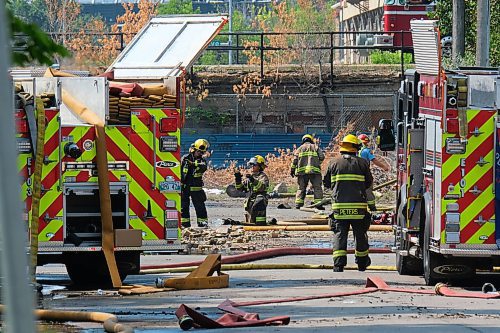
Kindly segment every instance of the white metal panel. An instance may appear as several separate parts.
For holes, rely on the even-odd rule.
[[[421,74],[438,75],[440,70],[440,65],[441,47],[439,37],[439,33],[437,29],[437,21],[433,20],[414,20],[410,21],[411,27],[415,60],[417,72]]]
[[[95,77],[91,78],[66,77],[59,78],[61,85],[61,89],[70,95],[98,116],[104,122],[108,113],[108,86],[106,78]],[[87,124],[77,117],[74,114],[63,102],[60,107],[60,117],[62,126],[88,126],[91,124]]]
[[[181,16],[166,16],[153,18],[134,38],[107,71],[114,70],[114,79],[160,79],[170,76],[178,76],[182,74],[181,69],[189,68],[222,27],[227,20],[225,16],[215,15],[185,15]]]
[[[495,81],[496,77],[492,75],[471,75],[468,77],[469,85],[468,93],[469,95],[469,106],[472,106],[480,108],[493,108],[495,104],[496,97],[495,86]]]

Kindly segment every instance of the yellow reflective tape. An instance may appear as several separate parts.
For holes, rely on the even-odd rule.
[[[39,242],[48,242],[63,226],[63,220],[61,219],[56,219],[51,221],[47,224],[47,225],[43,230],[39,232],[38,238]]]
[[[352,219],[357,220],[362,219],[366,216],[364,215],[340,215],[334,214],[334,218],[338,220],[343,220]]]
[[[468,244],[484,244],[484,243],[491,235],[495,233],[495,223],[486,222],[485,224],[480,227],[478,231],[469,238],[466,242]],[[481,236],[486,236],[485,239],[480,239]],[[491,218],[493,219],[496,217],[494,216]],[[471,222],[474,223],[476,222]]]
[[[145,240],[155,240],[159,239],[144,222],[140,219],[132,219],[129,221],[129,225],[134,229],[140,230],[144,233],[142,233],[142,238]]]
[[[460,218],[461,220],[461,224],[460,229],[462,230],[470,223],[475,223],[473,220],[481,211],[485,209],[486,206],[492,202],[491,198],[492,194],[492,184],[490,184],[469,206],[465,208],[465,210],[461,214]],[[466,243],[472,242],[473,241],[467,240]]]
[[[359,251],[355,250],[355,256],[360,257],[368,256],[369,252],[369,250],[363,251]]]
[[[178,161],[177,166],[171,169],[176,176],[180,178],[180,162],[172,153],[168,152],[159,152],[159,140],[155,137],[157,150],[157,155],[165,160],[170,161]],[[144,132],[148,131],[148,133],[144,133],[138,134],[147,146],[153,149],[152,145],[152,141],[151,139],[153,134],[151,130],[139,120],[136,124],[136,129],[140,132],[144,131]],[[157,130],[159,130],[159,126],[157,126]]]
[[[494,124],[492,120],[496,113],[491,112],[491,118],[485,121],[483,125],[478,130],[486,135],[479,136],[477,137],[473,136],[469,138],[466,147],[466,154],[451,155],[446,162],[442,164],[442,180],[446,180],[451,173],[455,171],[455,169],[459,167],[461,158],[464,158],[474,151],[486,140],[489,135],[493,133],[494,129]],[[472,110],[467,110],[468,122],[472,121],[480,112],[484,112],[486,111]],[[442,147],[444,148],[446,145],[446,138],[453,137],[455,135],[443,135]],[[469,115],[471,116],[469,119]]]
[[[334,208],[367,208],[367,204],[365,203],[333,203],[332,206]]]
[[[129,190],[139,202],[147,208],[147,200],[150,200],[152,209],[153,215],[157,217],[158,222],[162,225],[164,225],[163,219],[159,217],[163,215],[163,210],[149,195],[135,180],[131,179],[132,180],[129,184]],[[138,161],[134,159],[131,160],[137,167],[141,169],[141,170],[147,179],[152,180],[152,167],[150,163],[148,163],[136,149],[135,147],[131,146],[133,157],[137,157],[143,163],[137,163]],[[123,149],[128,146],[121,143],[128,142],[124,137],[120,131],[114,131],[114,133],[107,133],[110,137],[121,150],[125,152]],[[148,183],[146,186],[150,186]],[[150,170],[143,170],[148,169]]]
[[[365,181],[365,176],[361,175],[347,174],[342,174],[340,175],[335,175],[331,177],[332,182],[341,181]]]
[[[40,214],[41,214],[47,210],[62,194],[62,192],[57,191],[58,183],[59,182],[55,182],[55,183],[51,188],[49,191],[42,191],[42,193],[40,201],[39,210]],[[61,204],[62,206],[62,201]]]
[[[339,257],[345,256],[347,255],[347,251],[345,250],[334,250],[333,252],[333,256],[334,258]]]
[[[490,163],[482,167],[477,165],[469,172],[465,174],[464,180],[466,185],[464,189],[464,193],[468,192],[485,174],[489,172],[493,173],[492,165],[494,164],[493,159],[494,153],[492,149],[484,158],[486,161],[490,161]],[[446,208],[447,204],[454,203],[458,200],[446,200],[445,201],[443,197],[441,208],[441,215],[444,215],[446,212]],[[460,194],[460,181],[454,184],[454,194]],[[492,191],[487,192],[491,195],[491,199],[494,196]],[[481,194],[481,195],[485,194],[486,190]],[[472,203],[469,207],[473,206]],[[493,177],[492,173],[490,177]],[[478,200],[476,198],[474,201]]]

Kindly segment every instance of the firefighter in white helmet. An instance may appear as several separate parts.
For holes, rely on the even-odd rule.
[[[359,152],[359,156],[364,159],[385,171],[386,172],[390,171],[390,166],[383,159],[378,156],[374,155],[372,150],[370,146],[370,141],[371,141],[369,136],[365,134],[359,134],[358,137],[362,144],[362,146]],[[369,209],[373,212],[376,211],[375,197],[373,191],[373,183],[372,186],[367,189],[367,201]]]
[[[333,244],[333,252],[334,272],[342,272],[344,267],[347,263],[347,239],[350,226],[352,226],[355,242],[355,256],[359,271],[364,271],[370,264],[368,238],[367,234],[371,221],[371,216],[368,212],[366,193],[366,189],[372,185],[373,179],[368,162],[357,155],[361,143],[355,135],[350,134],[344,137],[340,145],[340,155],[331,160],[324,178],[324,187],[332,189],[332,213],[329,218],[329,223],[334,233]]]
[[[246,222],[258,225],[266,225],[266,211],[269,197],[267,191],[269,184],[268,176],[263,171],[266,167],[264,158],[260,155],[256,155],[249,160],[248,165],[251,169],[251,173],[247,173],[244,180],[239,169],[235,169],[234,175],[235,179],[235,188],[248,194],[245,204],[245,218]]]
[[[306,194],[306,190],[310,181],[314,191],[314,204],[318,204],[323,200],[323,195],[321,169],[321,164],[325,157],[323,152],[319,146],[315,143],[312,135],[307,134],[302,137],[302,143],[300,147],[298,147],[294,153],[294,158],[291,165],[291,177],[297,176],[298,188],[296,195],[295,204],[297,209],[303,206]],[[317,208],[322,209],[322,206]]]
[[[187,228],[191,226],[190,215],[190,200],[192,200],[196,213],[198,227],[206,227],[208,224],[208,218],[205,203],[206,199],[206,195],[203,189],[203,174],[207,169],[207,163],[204,155],[207,151],[209,147],[209,142],[204,139],[197,139],[191,146],[188,154],[184,155],[181,160],[181,182],[182,186],[181,207],[181,223],[182,227]]]

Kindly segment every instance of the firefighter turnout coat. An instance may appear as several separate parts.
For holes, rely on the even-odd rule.
[[[347,264],[347,238],[350,226],[352,227],[356,244],[355,249],[356,262],[360,270],[364,270],[369,264],[370,260],[368,256],[368,240],[367,233],[370,223],[370,216],[367,211],[368,207],[367,202],[366,191],[372,184],[373,178],[367,161],[359,157],[354,153],[342,153],[339,157],[334,158],[330,163],[327,169],[324,179],[324,185],[332,190],[332,208],[333,212],[330,218],[330,224],[334,233],[333,242],[333,256],[334,266],[342,268]]]
[[[266,211],[268,203],[268,197],[267,190],[269,186],[269,180],[267,175],[262,171],[252,174],[251,177],[246,177],[244,180],[240,172],[235,174],[235,188],[249,194],[245,202],[245,209],[246,213],[245,216],[248,223],[252,223],[258,225],[266,225]]]
[[[309,142],[305,142],[295,151],[294,155],[294,159],[291,166],[292,170],[295,170],[295,175],[297,176],[309,174],[321,174],[321,163],[325,157],[323,152],[319,146],[315,144]]]
[[[196,212],[198,225],[202,225],[208,222],[207,212],[205,207],[206,195],[203,189],[203,175],[207,168],[207,162],[203,157],[197,158],[194,157],[194,153],[190,153],[183,156],[181,160],[181,182],[182,186],[181,209],[182,209],[181,216],[181,221],[184,227],[190,227],[190,215],[189,208],[191,199]]]

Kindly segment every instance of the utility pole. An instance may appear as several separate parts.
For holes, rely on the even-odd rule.
[[[453,0],[453,25],[452,33],[453,37],[452,50],[452,59],[455,64],[459,58],[463,58],[465,53],[465,0]]]
[[[10,54],[10,42],[7,36],[8,26],[5,5],[5,1],[0,1],[0,83],[2,87],[0,91],[0,112],[3,116],[0,126],[0,184],[0,269],[2,280],[2,303],[5,304],[4,314],[5,324],[4,331],[10,333],[24,332],[29,333],[35,332],[33,289],[29,287],[27,255],[27,232],[21,219],[20,186],[16,163],[14,114],[12,88],[12,84],[8,74]]]
[[[477,5],[477,35],[476,58],[476,65],[481,67],[485,67],[489,66],[489,60],[490,38],[490,0],[478,0]]]
[[[228,55],[229,59],[228,65],[232,65],[232,59],[233,53],[231,48],[232,46],[232,34],[231,36],[232,31],[233,11],[233,0],[229,0],[229,32],[230,34],[228,40],[229,51]]]

